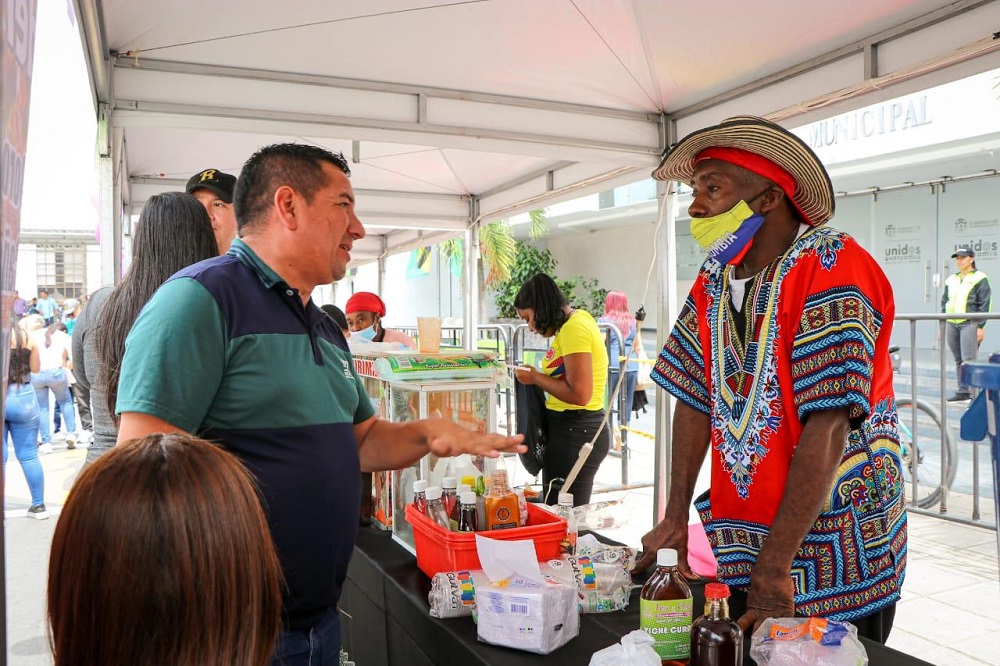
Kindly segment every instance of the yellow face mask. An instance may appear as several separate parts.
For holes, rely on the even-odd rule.
[[[739,262],[751,247],[753,237],[764,221],[764,216],[753,212],[746,200],[741,200],[727,212],[712,217],[691,219],[691,232],[693,237],[709,257],[724,264],[734,264]],[[751,201],[759,197],[763,192],[750,199]]]

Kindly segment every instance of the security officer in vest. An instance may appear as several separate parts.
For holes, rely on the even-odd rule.
[[[955,261],[959,271],[946,278],[942,300],[942,313],[960,315],[991,312],[991,288],[988,275],[976,269],[974,249],[967,245],[960,245],[951,256]],[[969,400],[971,396],[968,386],[963,386],[960,375],[960,369],[963,362],[973,360],[977,357],[979,345],[983,340],[986,321],[958,317],[948,319],[947,328],[947,342],[956,362],[956,371],[958,378],[958,391],[947,399],[951,402]]]

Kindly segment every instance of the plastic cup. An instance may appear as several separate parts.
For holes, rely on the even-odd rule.
[[[440,317],[417,317],[418,341],[418,351],[422,353],[436,353],[440,351],[441,325],[442,321]]]

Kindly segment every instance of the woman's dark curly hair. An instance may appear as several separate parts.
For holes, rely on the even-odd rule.
[[[544,273],[538,273],[524,282],[514,301],[514,305],[517,310],[531,308],[534,313],[534,330],[547,337],[554,335],[568,319],[565,311],[568,301],[553,279]]]

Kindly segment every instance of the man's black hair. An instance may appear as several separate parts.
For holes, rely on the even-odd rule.
[[[282,186],[290,186],[305,197],[308,202],[312,203],[312,196],[328,182],[322,167],[324,162],[333,165],[349,177],[351,172],[347,161],[343,155],[312,144],[283,143],[270,145],[262,148],[252,155],[243,166],[234,191],[233,200],[238,229],[241,235],[244,230],[263,220],[272,204],[275,191]]]
[[[567,320],[565,308],[569,303],[553,279],[544,273],[538,273],[525,281],[515,298],[514,305],[517,309],[531,308],[534,313],[534,331],[544,335],[551,335],[558,331]]]
[[[342,330],[346,330],[349,328],[345,313],[340,308],[335,305],[329,304],[325,304],[319,307],[322,310],[335,321]]]

